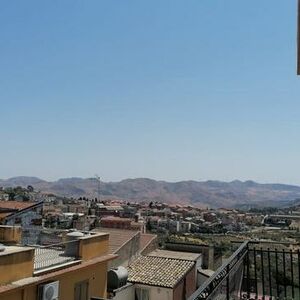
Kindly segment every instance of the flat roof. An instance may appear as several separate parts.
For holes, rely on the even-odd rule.
[[[30,247],[16,246],[8,246],[4,245],[5,249],[4,251],[0,252],[0,256],[3,256],[15,253],[22,252],[34,249],[35,248]]]
[[[195,261],[198,260],[201,255],[200,253],[182,252],[175,251],[163,250],[157,249],[148,254],[147,256],[159,257],[176,259],[181,260]]]
[[[70,262],[75,261],[77,257],[65,255],[65,249],[57,250],[59,249],[43,248],[37,248],[35,249],[34,262],[34,269],[35,271],[44,269],[64,264]]]

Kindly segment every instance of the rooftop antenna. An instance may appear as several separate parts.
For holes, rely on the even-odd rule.
[[[100,179],[99,175],[95,174],[95,177],[98,182],[97,193],[98,195],[97,202],[100,202]]]

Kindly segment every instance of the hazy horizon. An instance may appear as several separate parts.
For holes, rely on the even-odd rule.
[[[279,182],[269,182],[267,181],[263,182],[251,179],[243,179],[245,180],[237,179],[230,180],[210,179],[203,179],[199,180],[193,179],[186,179],[171,181],[173,180],[168,180],[160,178],[139,177],[135,177],[129,178],[130,177],[126,178],[121,178],[117,180],[103,180],[101,177],[99,181],[107,183],[112,182],[120,182],[124,180],[148,179],[151,180],[166,182],[170,183],[183,182],[193,181],[198,182],[203,182],[212,181],[230,183],[230,182],[239,181],[244,183],[247,182],[254,182],[260,184],[281,184],[299,186],[300,188],[300,185],[298,184]],[[96,177],[94,176],[87,177],[73,176],[67,177],[49,178],[45,178],[37,176],[18,175],[20,176],[15,176],[7,178],[0,178],[0,180],[10,180],[10,179],[26,177],[31,178],[36,178],[49,182],[54,182],[63,179],[96,179]]]
[[[254,1],[226,0],[182,1],[176,0],[143,2],[135,0],[118,2],[110,1],[18,1],[0,3],[0,101],[1,107],[0,130],[1,139],[0,158],[0,178],[9,178],[22,173],[48,179],[76,176],[91,177],[97,172],[104,181],[118,181],[122,179],[144,177],[169,181],[194,180],[198,181],[215,180],[227,181],[252,179],[257,182],[283,183],[300,185],[300,138],[300,85],[296,73],[296,1]]]

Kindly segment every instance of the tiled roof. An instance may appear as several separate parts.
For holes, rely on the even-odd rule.
[[[10,201],[0,201],[0,211],[1,209],[10,210],[17,210],[17,211],[25,209],[35,205],[39,203],[35,202],[28,202]]]
[[[129,273],[128,281],[135,283],[172,288],[176,285],[189,270],[194,266],[194,262],[183,260],[172,259],[159,257],[141,256],[129,265],[128,269]]]
[[[118,250],[136,235],[138,234],[138,231],[126,230],[121,229],[103,228],[98,228],[93,231],[109,233],[109,253],[112,254],[117,253]]]
[[[4,213],[5,212],[0,212],[0,220],[1,220],[12,214],[12,212]]]

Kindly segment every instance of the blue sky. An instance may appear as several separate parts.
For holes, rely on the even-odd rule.
[[[243,1],[239,0],[172,0],[130,1],[92,0],[86,1],[64,0],[42,1],[21,0],[0,2],[0,132],[1,136],[0,159],[0,179],[20,175],[32,175],[52,180],[61,177],[77,176],[90,177],[97,173],[107,182],[132,177],[147,177],[172,181],[188,179],[200,180],[215,179],[230,181],[235,179],[300,184],[300,100],[300,82],[296,75],[296,1],[268,0]]]

